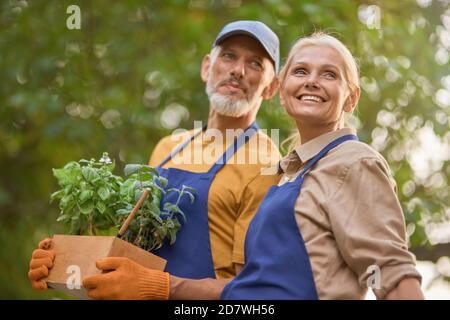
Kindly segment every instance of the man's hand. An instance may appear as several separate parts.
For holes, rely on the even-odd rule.
[[[133,300],[137,299],[160,300],[167,300],[169,297],[169,274],[158,270],[148,269],[127,258],[117,257],[111,257],[97,260],[96,264],[97,268],[107,272],[103,274],[86,277],[83,281],[83,287],[87,290],[87,294],[94,299],[116,299]]]
[[[40,242],[37,249],[33,251],[29,269],[28,276],[31,282],[32,288],[36,290],[44,290],[48,288],[47,283],[42,279],[48,276],[49,270],[53,267],[53,263],[55,256],[54,251],[50,250],[52,242],[52,238],[46,238]]]

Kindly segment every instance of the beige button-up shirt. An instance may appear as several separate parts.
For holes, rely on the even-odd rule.
[[[295,218],[305,243],[310,260],[317,292],[320,299],[364,299],[369,285],[380,300],[405,277],[414,277],[422,279],[415,267],[415,257],[407,248],[404,216],[396,194],[396,185],[384,158],[366,144],[358,141],[346,141],[330,151],[306,174],[301,190],[295,205]],[[320,136],[298,147],[279,162],[279,172],[282,176],[279,185],[291,182],[297,177],[304,165],[332,141],[342,136],[356,133],[352,129],[344,128]]]

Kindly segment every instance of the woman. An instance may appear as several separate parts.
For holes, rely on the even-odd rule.
[[[364,299],[368,287],[372,288],[378,299],[423,299],[420,287],[421,276],[415,268],[414,257],[407,249],[403,214],[395,192],[395,186],[387,164],[383,157],[367,145],[358,141],[355,131],[344,126],[345,115],[350,115],[356,107],[360,95],[359,78],[357,64],[348,49],[337,38],[321,33],[316,33],[311,36],[300,39],[292,48],[286,64],[280,74],[280,99],[287,112],[296,122],[298,129],[298,141],[279,165],[279,173],[283,175],[280,184],[273,187],[266,196],[248,229],[245,246],[245,266],[239,275],[225,287],[221,296],[225,299]]]

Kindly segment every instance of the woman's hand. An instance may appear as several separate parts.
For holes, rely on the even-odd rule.
[[[87,291],[88,296],[94,299],[111,300],[111,299],[126,300],[167,300],[169,297],[169,274],[165,272],[146,268],[127,258],[119,257],[110,257],[97,260],[96,264],[97,268],[106,272],[104,273],[87,277],[83,280],[83,286]]]
[[[405,278],[399,282],[399,284],[386,295],[385,300],[425,300],[423,293],[421,289],[419,280],[416,278],[409,277],[411,278]]]

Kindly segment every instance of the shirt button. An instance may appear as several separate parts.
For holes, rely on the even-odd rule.
[[[287,176],[285,176],[284,179],[285,182],[287,182],[291,179]]]

